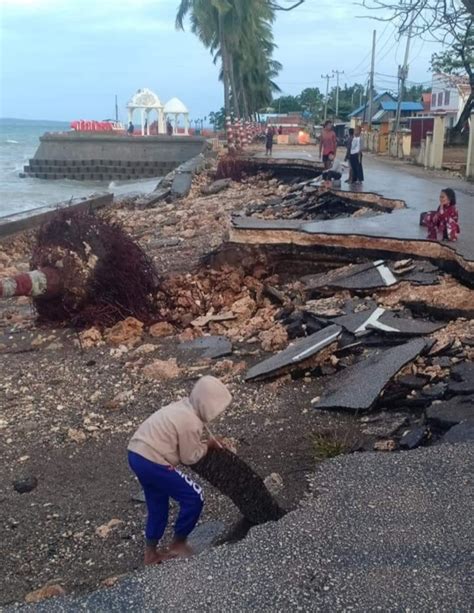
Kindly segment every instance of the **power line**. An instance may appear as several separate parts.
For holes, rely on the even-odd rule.
[[[336,83],[337,81],[336,90],[336,118],[338,117],[339,105],[339,75],[344,74],[344,71],[335,70],[333,69],[332,71],[333,75],[336,75]]]
[[[325,75],[321,75],[321,79],[326,79],[326,96],[324,110],[324,121],[326,121],[327,117],[328,98],[329,88],[329,80],[335,77],[332,75],[327,74]]]
[[[348,75],[350,77],[354,75],[352,73],[359,69],[359,67],[363,65],[369,58],[371,56],[372,50],[371,48],[369,51],[363,59],[355,68],[350,71]],[[388,21],[379,37],[377,38],[377,42],[379,45],[387,29],[390,24]],[[385,42],[383,46],[384,47],[390,39],[390,36]]]
[[[371,66],[369,82],[369,88],[368,111],[369,115],[368,120],[368,126],[369,130],[371,129],[372,121],[373,94],[374,80],[375,59],[376,41],[376,30],[373,30],[372,52],[371,61]]]

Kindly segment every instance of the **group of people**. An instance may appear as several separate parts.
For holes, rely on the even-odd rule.
[[[166,125],[166,131],[168,136],[172,136],[174,131],[173,126],[170,120],[168,119],[167,118]],[[127,134],[131,136],[133,136],[135,128],[133,123],[130,120],[127,129]],[[147,133],[148,127],[148,122],[146,118],[145,120],[144,126],[143,128],[145,133]]]
[[[324,166],[323,178],[326,180],[340,180],[342,176],[342,172],[345,165],[337,159],[337,140],[336,135],[332,127],[332,122],[329,120],[325,122],[321,135],[320,142],[320,153]],[[349,128],[349,134],[346,145],[346,149],[345,162],[349,162],[350,172],[349,177],[346,182],[357,184],[361,184],[364,180],[364,175],[362,163],[362,153],[363,145],[361,133],[361,128]]]

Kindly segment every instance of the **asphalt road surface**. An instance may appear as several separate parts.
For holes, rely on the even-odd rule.
[[[75,599],[68,597],[47,601],[34,607],[34,611],[157,611],[161,612],[242,611],[358,611],[448,612],[473,610],[472,569],[473,534],[472,485],[474,446],[469,444],[448,444],[401,453],[367,453],[342,457],[323,463],[311,478],[311,493],[298,510],[287,515],[279,522],[256,527],[239,544],[218,547],[186,561],[175,561],[136,573],[115,586]]]

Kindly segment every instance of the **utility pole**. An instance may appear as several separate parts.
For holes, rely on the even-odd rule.
[[[334,75],[325,74],[327,75],[321,75],[321,79],[326,79],[326,96],[324,110],[324,117],[323,121],[325,122],[327,118],[328,95],[329,93],[329,80],[334,77],[332,76]]]
[[[336,75],[336,83],[337,81],[336,90],[336,109],[335,113],[337,119],[338,116],[339,106],[339,75],[344,74],[344,71],[332,70],[333,75]]]
[[[405,87],[405,82],[408,75],[408,62],[409,52],[412,30],[413,21],[411,21],[408,30],[404,61],[403,66],[398,68],[399,88],[395,124],[394,131],[398,132],[399,128],[401,111],[401,107],[403,95]]]
[[[373,106],[373,100],[374,78],[375,57],[376,39],[376,30],[373,30],[372,50],[371,63],[371,68],[369,80],[368,106],[368,127],[370,131],[372,124]]]
[[[118,99],[116,94],[115,97],[115,120],[118,124]]]

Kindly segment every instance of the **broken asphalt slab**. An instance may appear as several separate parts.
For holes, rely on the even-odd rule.
[[[388,287],[396,284],[398,280],[383,260],[378,260],[371,262],[362,264],[343,267],[332,272],[305,276],[301,279],[310,293],[315,290],[328,289],[372,289],[382,287]]]
[[[322,251],[361,257],[385,257],[404,256],[428,259],[470,284],[474,285],[474,247],[468,242],[442,242],[427,240],[426,229],[419,226],[419,212],[409,209],[365,218],[346,218],[313,222],[293,220],[268,220],[242,216],[233,218],[230,233],[230,242],[242,244],[288,244],[316,249]]]
[[[446,434],[442,438],[438,443],[443,443],[456,444],[463,443],[474,442],[474,419],[468,419],[450,428]]]
[[[459,423],[470,419],[474,419],[474,396],[457,396],[449,400],[433,403],[426,411],[426,416],[429,421],[442,428],[449,428]]]
[[[471,500],[467,490],[472,479],[474,444],[456,444],[427,448],[401,453],[360,453],[323,462],[310,478],[311,492],[303,506],[288,514],[281,520],[252,528],[246,538],[236,544],[219,546],[188,560],[174,561],[140,570],[119,581],[115,586],[78,597],[61,597],[23,608],[38,613],[117,611],[159,611],[189,613],[197,611],[257,611],[264,613],[279,611],[471,611],[473,599],[471,572],[474,527]]]
[[[286,368],[301,363],[319,352],[338,339],[342,332],[342,327],[335,325],[331,325],[305,338],[300,339],[287,347],[287,348],[249,369],[245,376],[246,381],[275,375]]]
[[[177,347],[178,351],[183,352],[191,352],[199,355],[204,358],[209,358],[214,359],[232,354],[232,343],[224,336],[204,336],[188,341],[181,342]]]
[[[385,334],[392,334],[400,336],[421,336],[433,333],[443,327],[444,324],[431,322],[421,319],[405,318],[399,317],[394,313],[381,307],[374,307],[370,310],[351,314],[339,317],[332,320],[333,323],[343,326],[346,330],[358,336],[366,334],[372,330],[377,330],[378,333]]]
[[[369,410],[376,402],[386,386],[402,367],[416,358],[424,350],[426,343],[424,339],[414,339],[408,342],[386,350],[376,350],[363,360],[337,373],[330,381],[327,388],[322,394],[319,400],[312,405],[317,409],[336,409],[357,411],[362,410]]]

